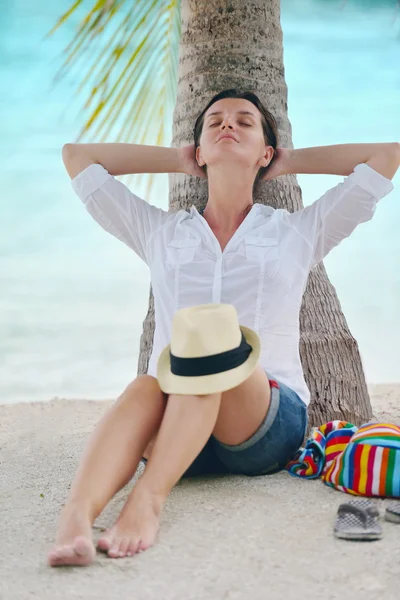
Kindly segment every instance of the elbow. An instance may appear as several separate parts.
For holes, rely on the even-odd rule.
[[[62,148],[62,157],[64,164],[71,159],[72,156],[76,155],[76,150],[77,144],[70,143],[66,143]]]
[[[384,149],[373,156],[368,160],[366,164],[385,177],[390,180],[392,180],[400,165],[400,144],[396,142],[392,142],[385,145]]]
[[[400,166],[400,143],[396,142],[392,142],[391,145],[390,160],[391,158],[389,169],[389,179],[392,179],[396,173]]]
[[[400,144],[399,142],[395,142],[393,143],[394,151],[398,159],[400,165]]]
[[[82,171],[87,167],[95,162],[87,155],[85,151],[80,144],[67,143],[63,146],[62,151],[62,157],[64,165],[67,171],[71,178],[75,177]]]
[[[393,142],[388,144],[388,156],[391,157],[397,167],[400,165],[400,143],[396,142]]]

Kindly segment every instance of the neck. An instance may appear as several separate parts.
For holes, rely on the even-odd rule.
[[[209,191],[207,204],[204,211],[204,215],[211,227],[221,232],[228,232],[235,231],[244,219],[253,206],[252,189],[254,180],[252,176],[246,179],[243,175],[239,173],[230,178],[216,179],[208,174]]]

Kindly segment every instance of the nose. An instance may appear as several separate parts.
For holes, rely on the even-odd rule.
[[[221,129],[225,129],[223,128],[228,127],[231,129],[233,128],[233,126],[230,122],[230,120],[226,119],[221,122]]]

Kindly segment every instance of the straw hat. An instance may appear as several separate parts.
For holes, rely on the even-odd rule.
[[[237,312],[232,304],[204,304],[181,309],[176,312],[173,319],[171,344],[167,345],[160,354],[157,365],[157,377],[161,390],[166,393],[202,395],[225,391],[236,387],[250,376],[257,366],[261,351],[261,342],[257,332],[239,324]]]

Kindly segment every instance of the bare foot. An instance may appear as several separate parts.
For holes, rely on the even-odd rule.
[[[48,555],[48,564],[53,567],[67,565],[86,566],[92,563],[96,554],[96,550],[92,538],[92,529],[90,519],[88,514],[84,507],[76,505],[66,505],[63,509],[60,518],[59,526],[55,545]]]
[[[132,556],[138,552],[146,550],[154,544],[159,528],[160,515],[163,504],[163,499],[151,493],[137,484],[128,498],[116,522],[98,541],[97,548],[101,551],[106,552],[110,558],[121,558],[127,556]]]

